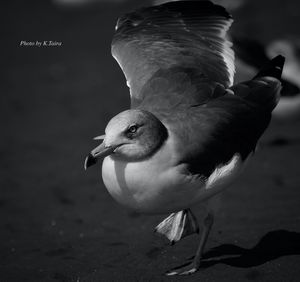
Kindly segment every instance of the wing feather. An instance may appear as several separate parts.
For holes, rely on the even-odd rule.
[[[181,66],[189,68],[196,68],[210,80],[219,83],[227,87],[231,85],[233,81],[234,69],[234,54],[231,48],[231,44],[226,38],[226,33],[232,22],[231,17],[223,7],[214,4],[208,1],[179,1],[166,3],[158,6],[138,9],[134,12],[122,16],[118,21],[112,44],[112,54],[119,64],[124,73],[128,83],[132,100],[140,100],[140,94],[143,87],[152,76],[160,69],[166,69],[176,66]]]

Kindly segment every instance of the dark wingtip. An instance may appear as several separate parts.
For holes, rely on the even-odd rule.
[[[274,58],[266,65],[262,68],[254,78],[254,79],[260,77],[268,76],[273,77],[279,79],[281,78],[283,68],[285,60],[285,57],[281,55],[279,55]]]

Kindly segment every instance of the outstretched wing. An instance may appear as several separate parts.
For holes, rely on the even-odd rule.
[[[141,91],[143,87],[156,72],[162,69],[167,69],[176,67],[191,68],[196,69],[209,80],[219,83],[226,87],[230,86],[233,82],[234,68],[234,53],[230,47],[231,43],[226,40],[226,33],[232,22],[231,17],[223,7],[214,4],[208,1],[175,1],[152,7],[138,9],[134,12],[126,14],[119,19],[116,26],[116,31],[112,43],[112,54],[118,62],[124,73],[129,87],[132,101],[132,107],[137,106],[141,101]]]

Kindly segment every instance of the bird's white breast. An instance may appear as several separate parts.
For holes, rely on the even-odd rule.
[[[106,157],[103,162],[102,171],[103,181],[109,192],[117,201],[124,205],[142,212],[155,213],[159,213],[168,210],[174,209],[174,203],[173,199],[178,202],[176,195],[182,190],[182,186],[186,181],[186,176],[181,173],[182,167],[175,165],[174,154],[172,154],[173,147],[168,141],[161,149],[148,159],[136,162],[128,162],[122,161],[111,156]]]
[[[212,196],[228,185],[240,169],[241,163],[239,155],[235,155],[229,163],[217,168],[207,181],[197,175],[192,175],[187,172],[185,164],[176,165],[176,156],[172,142],[168,141],[161,149],[148,159],[137,162],[125,162],[109,156],[104,159],[102,169],[102,175],[104,183],[112,197],[121,204],[141,212],[150,213],[161,213],[172,212],[187,208],[196,203]]]

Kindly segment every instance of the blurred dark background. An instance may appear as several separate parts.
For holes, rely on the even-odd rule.
[[[173,247],[168,246],[167,242],[153,234],[154,227],[164,216],[144,216],[133,213],[116,204],[107,192],[101,180],[100,165],[87,172],[83,170],[84,156],[97,144],[91,138],[103,133],[106,124],[112,116],[129,107],[129,95],[123,74],[110,54],[110,43],[118,16],[138,6],[150,4],[150,1],[100,1],[87,5],[68,6],[48,1],[18,1],[12,0],[1,4],[1,30],[1,106],[0,189],[0,281],[200,281],[299,281],[300,277],[300,180],[299,167],[300,145],[300,120],[273,122],[264,137],[259,150],[240,179],[224,195],[224,202],[209,240],[207,247],[216,249],[207,253],[208,261],[199,273],[190,277],[164,278],[163,272],[181,263],[193,254],[197,241],[195,236],[188,238]],[[236,35],[252,38],[264,44],[281,37],[299,37],[300,15],[300,2],[289,0],[253,0],[232,11],[235,21],[232,31]],[[19,46],[21,41],[53,41],[62,42],[61,46],[51,47]]]

